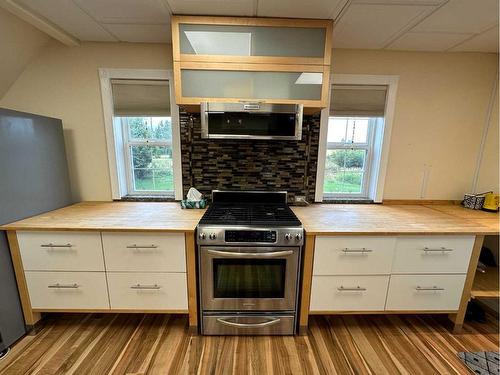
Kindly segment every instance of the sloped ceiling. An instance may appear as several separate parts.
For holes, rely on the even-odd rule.
[[[33,58],[40,52],[43,47],[50,39],[47,35],[36,29],[34,27],[0,8],[0,44],[1,48],[0,57],[0,101],[10,87],[16,80]]]

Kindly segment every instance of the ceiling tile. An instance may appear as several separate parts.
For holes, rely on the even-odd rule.
[[[225,16],[223,15],[236,16],[254,16],[255,12],[256,0],[166,0],[174,14],[208,15],[218,15]]]
[[[338,15],[342,8],[347,2],[347,0],[332,0],[328,1],[320,0],[310,0],[306,1],[300,0],[259,0],[258,3],[257,15],[265,17],[277,17],[300,18],[317,18],[322,19],[329,18],[334,19]]]
[[[499,52],[499,31],[498,26],[481,33],[475,36],[461,44],[453,48],[452,51],[482,52]]]
[[[171,29],[170,25],[148,25],[126,24],[103,24],[103,26],[116,36],[121,42],[133,42],[156,43],[171,43]]]
[[[335,48],[355,48],[378,49],[382,48],[393,38],[410,25],[423,17],[434,8],[433,6],[417,5],[392,5],[364,3],[362,4],[354,3],[345,11],[334,27],[334,38],[333,42]]]
[[[113,41],[117,40],[104,29],[94,20],[70,0],[46,0],[42,1],[36,0],[16,0],[17,3],[31,10],[37,14],[47,19],[68,33],[81,40],[88,41],[98,41],[102,42]]]
[[[452,47],[466,39],[472,36],[472,34],[446,33],[426,33],[408,32],[389,45],[388,49],[395,50],[431,51],[444,51]]]
[[[498,24],[499,10],[498,0],[450,0],[447,4],[443,6],[415,27],[412,31],[425,32],[447,32],[470,33],[478,33],[483,31],[488,28]]]
[[[103,23],[156,24],[169,24],[170,13],[166,5],[160,0],[74,0],[77,4],[91,16],[99,22]]]

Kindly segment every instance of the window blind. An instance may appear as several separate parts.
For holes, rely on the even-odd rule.
[[[331,92],[330,109],[330,116],[362,116],[377,117],[384,116],[386,98],[387,86],[381,85],[334,85]]]
[[[114,111],[115,116],[171,116],[170,101],[170,93],[169,82],[165,80],[136,80],[115,79],[111,80]]]

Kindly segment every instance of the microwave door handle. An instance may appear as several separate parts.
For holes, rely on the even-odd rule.
[[[214,250],[208,250],[208,253],[214,255],[225,257],[240,258],[268,258],[288,256],[293,254],[293,250],[281,251],[274,252],[252,253],[248,253],[230,252]]]

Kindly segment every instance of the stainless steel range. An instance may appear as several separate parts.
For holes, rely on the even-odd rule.
[[[213,191],[213,202],[197,226],[201,317],[201,333],[208,335],[250,335],[269,334],[290,335],[295,333],[296,327],[298,292],[301,253],[303,242],[303,227],[286,202],[287,196],[286,192],[233,192]]]

